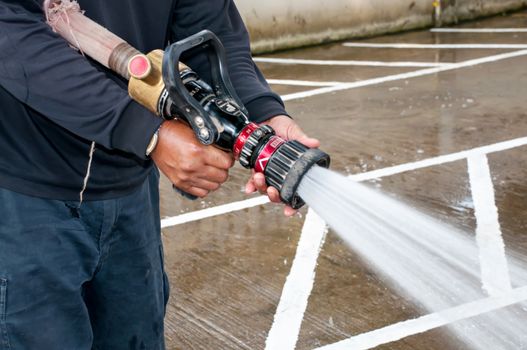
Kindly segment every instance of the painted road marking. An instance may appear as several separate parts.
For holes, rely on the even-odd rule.
[[[351,175],[351,178],[356,181],[361,181],[384,177],[424,168],[453,162],[463,160],[471,156],[494,153],[527,145],[527,137],[520,138],[475,148],[468,150],[440,156],[403,164],[359,174]]]
[[[281,297],[267,343],[266,350],[279,349],[293,349],[298,339],[300,328],[297,322],[302,322],[312,288],[311,277],[315,274],[317,258],[324,240],[326,229],[325,223],[316,221],[313,216],[309,221],[306,216],[306,220],[295,258],[283,289]],[[416,162],[404,164],[350,176],[354,181],[362,181],[374,179],[428,167],[507,150],[527,145],[527,137],[524,137],[451,154],[436,157]],[[166,228],[172,226],[232,212],[270,202],[266,196],[260,196],[255,198],[181,215],[176,217],[162,220],[162,227]],[[377,330],[379,337],[373,338],[385,343],[397,340],[423,331],[415,331],[429,324],[430,320],[426,318],[421,318],[410,323],[400,323],[411,327],[389,326],[388,330]],[[310,227],[316,228],[318,235],[313,232]],[[350,349],[345,342],[344,349]],[[464,311],[463,307],[454,310]],[[305,237],[303,232],[308,232]]]
[[[479,256],[482,284],[485,291],[492,296],[499,295],[512,289],[504,242],[500,225],[498,211],[495,201],[495,192],[490,171],[487,155],[483,154],[475,154],[467,157],[469,177],[477,224],[476,233],[476,240],[479,250]]]
[[[527,300],[527,287],[522,287],[500,295],[487,298],[468,303],[439,312],[434,313],[415,319],[405,321],[398,323],[376,330],[358,335],[353,337],[333,344],[317,348],[316,350],[361,350],[370,349],[385,344],[400,340],[407,337],[418,334],[451,324],[455,322],[471,318],[522,302]]]
[[[496,62],[503,60],[527,55],[527,50],[523,50],[513,52],[495,55],[466,61],[449,65],[448,66],[424,69],[411,72],[392,75],[360,81],[329,87],[325,87],[308,91],[290,94],[282,96],[283,101],[289,101],[324,94],[340,91],[375,85],[381,84],[394,81],[409,79],[436,74],[442,72],[476,66],[482,64]]]
[[[309,209],[305,221],[296,253],[289,276],[287,278],[274,318],[273,324],[266,340],[266,350],[295,350],[308,301],[310,295],[314,284],[317,261],[327,233],[327,227],[325,222],[311,209]]]
[[[322,60],[300,59],[278,58],[257,57],[259,58],[253,58],[254,62],[296,65],[317,65],[340,66],[361,66],[384,67],[439,67],[451,64],[452,63],[423,62],[394,62],[372,61],[346,60]]]
[[[406,49],[516,49],[520,50],[527,49],[527,45],[523,44],[426,44],[404,43],[371,43],[352,42],[342,44],[346,47],[361,48],[383,48]]]
[[[351,83],[309,91],[302,93],[283,96],[283,100],[292,100],[336,91],[380,84],[391,81],[406,79],[433,74],[446,70],[463,68],[485,63],[495,62],[505,59],[527,55],[527,50],[523,50],[515,52],[491,56],[455,64],[449,67],[442,67],[420,70],[412,73],[398,74],[390,76]],[[527,144],[527,137],[486,146],[463,152],[433,158],[420,161],[377,170],[371,172],[354,175],[353,180],[360,181],[387,176],[407,171],[467,158],[473,152],[477,152],[481,154],[486,154],[517,147]],[[181,224],[224,214],[260,205],[268,203],[267,197],[262,196],[250,199],[184,214],[177,216],[163,219],[161,222],[162,228],[172,227]]]
[[[527,145],[527,137],[510,140],[459,152],[426,159],[418,161],[394,166],[353,175],[349,177],[356,181],[365,181],[385,177],[432,166],[444,164],[465,159],[472,155],[487,154],[499,152]],[[173,217],[162,219],[162,228],[166,228],[203,219],[233,212],[249,208],[268,203],[270,202],[266,196],[261,196],[253,198],[188,213]]]
[[[281,85],[302,86],[314,86],[312,87],[321,86],[319,87],[334,86],[339,85],[346,84],[346,82],[316,82],[312,81],[294,80],[272,79],[266,79],[269,84],[274,85]]]
[[[186,213],[178,216],[167,218],[161,220],[161,228],[166,228],[175,226],[196,221],[203,219],[230,213],[233,212],[269,203],[269,199],[265,196],[259,196],[251,199],[226,204],[197,211]]]
[[[379,170],[368,173],[355,175],[356,179],[360,177],[364,180],[387,176],[406,171],[439,164],[457,160],[460,155],[467,157],[474,154],[486,154],[522,146],[527,144],[527,138],[521,138],[473,149],[473,154],[469,151],[459,152],[451,155],[441,156],[426,160]],[[435,313],[416,320],[412,320],[393,325],[386,328],[354,337],[343,342],[352,341],[358,337],[376,340],[380,344],[397,340],[413,334],[417,334],[424,331],[442,326],[441,322],[448,324],[442,317],[440,313]],[[178,216],[178,217],[162,220],[163,227],[168,227],[182,223],[189,222],[267,203],[269,202],[266,197],[262,196],[252,199],[224,205]],[[405,74],[369,80],[365,86],[384,83],[384,82],[432,74],[448,70],[468,67],[483,63],[494,62],[504,59],[522,56],[527,54],[527,50],[482,58],[448,66],[422,70],[414,72],[409,75]],[[524,289],[518,289],[505,296],[493,297],[484,300],[463,305],[459,307],[444,311],[457,315],[462,319],[469,318],[471,312],[480,312],[474,316],[485,312],[483,308],[498,309],[527,299],[527,295],[523,295],[518,299],[517,291]],[[288,319],[303,320],[306,305],[303,310],[298,303],[294,313]],[[298,332],[292,332],[288,335],[289,343],[295,342],[298,338]],[[324,239],[312,239],[308,246],[321,245]],[[307,93],[314,95],[330,92],[326,89],[318,89]],[[276,335],[290,328],[286,326],[277,326]],[[294,262],[288,280],[296,278]],[[308,96],[296,94],[291,94],[287,99],[303,98]],[[282,296],[287,296],[291,287],[284,287]],[[343,88],[348,89],[356,87],[355,83],[349,83]],[[308,272],[314,276],[316,265],[316,261],[312,271],[303,271],[303,273]],[[319,248],[312,250],[318,257]],[[307,292],[307,299],[311,293],[312,285]],[[343,86],[330,87],[339,89],[334,91],[342,90]],[[409,325],[409,327],[398,328],[398,325]],[[500,297],[504,304],[499,304]],[[285,300],[293,300],[289,296]],[[279,320],[279,316],[275,316],[275,320]],[[332,346],[340,346],[341,342]]]
[[[486,146],[475,148],[471,150],[459,152],[448,155],[432,158],[421,161],[415,162],[369,172],[350,176],[354,181],[361,181],[393,175],[412,170],[415,170],[426,167],[443,164],[468,158],[484,156],[489,153],[497,152],[526,145],[527,145],[527,137],[523,138],[517,139]],[[396,328],[394,333],[389,333],[393,336],[397,336],[396,340],[404,338],[406,335]],[[294,261],[288,278],[295,279],[294,273],[298,273]],[[294,319],[302,318],[306,311],[297,308],[294,310],[302,315],[289,316]],[[335,349],[354,349],[356,348],[347,343],[342,346]],[[488,261],[487,251],[483,251],[483,261],[490,264],[493,261]],[[315,241],[310,244],[311,248],[323,243],[319,241]],[[283,294],[290,293],[286,288],[295,288],[286,284],[284,288]],[[485,201],[483,206],[478,198],[478,208],[490,205]],[[379,338],[382,342],[372,347],[389,342],[394,340],[385,341],[383,337]],[[290,331],[288,336],[298,338],[299,334],[294,334]],[[311,254],[319,254],[320,250],[313,250]],[[499,291],[496,289],[490,289],[493,295]],[[490,284],[489,280],[485,280],[486,284]],[[488,190],[488,183],[484,190]],[[279,350],[281,348],[277,347],[273,349]],[[423,326],[418,322],[417,326]],[[506,281],[502,283],[506,286]],[[364,338],[369,339],[369,335]],[[363,348],[368,350],[369,347]],[[308,286],[310,290],[313,288]],[[287,350],[291,348],[283,348]],[[500,290],[507,289],[506,287]],[[308,272],[303,271],[304,274]],[[363,349],[359,347],[356,349]]]
[[[434,28],[429,31],[440,33],[527,33],[527,28]]]

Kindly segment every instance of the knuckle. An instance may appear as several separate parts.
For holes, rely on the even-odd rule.
[[[180,186],[182,182],[180,177],[178,176],[172,176],[174,177],[170,177],[170,182],[174,185],[178,187]]]
[[[193,157],[201,157],[203,153],[203,147],[200,145],[196,144],[192,144],[188,149],[189,155]]]
[[[180,165],[180,169],[184,172],[191,172],[194,170],[195,166],[195,164],[190,160],[186,160],[188,161],[183,161]]]
[[[186,173],[181,173],[179,177],[179,181],[183,183],[186,183],[190,181],[191,177],[190,175]]]
[[[227,169],[231,168],[234,164],[234,161],[232,157],[222,152],[223,154],[221,155],[220,162],[218,163],[221,167],[223,169]]]

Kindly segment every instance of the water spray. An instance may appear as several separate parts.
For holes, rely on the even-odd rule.
[[[296,210],[305,204],[298,194],[298,187],[304,176],[315,164],[328,169],[330,161],[329,155],[318,149],[309,148],[297,141],[287,141],[276,135],[274,130],[268,125],[260,125],[250,122],[247,111],[237,94],[230,80],[226,62],[225,50],[219,39],[211,32],[206,30],[170,45],[165,51],[155,50],[145,55],[109,31],[83,15],[77,3],[69,0],[55,2],[46,1],[45,5],[48,22],[54,30],[66,39],[69,43],[108,68],[129,80],[128,90],[131,97],[157,115],[167,120],[178,118],[186,122],[193,130],[199,141],[205,145],[213,145],[223,150],[232,152],[242,166],[264,174],[267,184],[279,190],[281,200]],[[181,62],[182,53],[199,50],[208,54],[212,80],[210,84],[204,81],[190,68]]]

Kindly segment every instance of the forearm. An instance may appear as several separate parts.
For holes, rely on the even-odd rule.
[[[97,143],[109,149],[118,149],[144,157],[145,149],[153,132],[161,122],[155,116],[131,100],[126,91],[89,63],[88,59],[82,56],[67,45],[65,41],[53,32],[45,22],[39,6],[33,1],[0,1],[0,57],[0,84],[22,103],[78,136]]]

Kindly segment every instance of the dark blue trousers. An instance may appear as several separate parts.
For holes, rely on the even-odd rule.
[[[79,203],[33,198],[0,188],[0,350],[133,350],[137,349],[152,350],[164,349],[163,322],[168,293],[168,284],[163,268],[163,256],[161,240],[158,189],[158,173],[153,170],[151,175],[137,192],[119,199],[85,202],[79,207]]]

